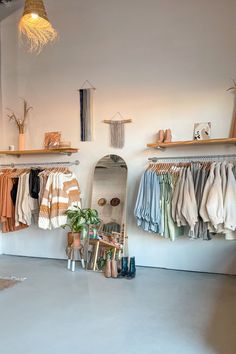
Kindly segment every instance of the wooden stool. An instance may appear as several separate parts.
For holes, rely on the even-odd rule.
[[[76,260],[80,260],[82,265],[82,268],[85,268],[85,264],[83,254],[83,247],[80,242],[80,234],[74,233],[68,233],[68,242],[66,250],[66,253],[68,258],[67,269],[72,270],[73,273],[75,270],[75,262]]]

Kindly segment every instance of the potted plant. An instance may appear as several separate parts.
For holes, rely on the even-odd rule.
[[[68,227],[70,230],[68,233],[68,246],[71,246],[73,244],[74,247],[79,248],[81,247],[81,238],[89,237],[91,231],[95,234],[98,226],[100,223],[100,219],[99,219],[97,210],[88,208],[86,209],[82,209],[78,207],[75,207],[66,211],[67,219],[67,223],[63,227],[64,229]]]

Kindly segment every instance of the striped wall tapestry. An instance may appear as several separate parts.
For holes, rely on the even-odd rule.
[[[87,88],[85,89],[81,89],[79,90],[80,94],[80,124],[81,128],[80,133],[81,137],[81,141],[91,141],[94,139],[93,114],[93,101],[94,89],[92,88]]]

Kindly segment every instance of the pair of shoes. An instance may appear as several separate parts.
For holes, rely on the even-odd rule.
[[[167,131],[166,129],[164,133],[164,130],[159,130],[157,136],[157,141],[158,143],[167,142],[171,142],[172,138],[171,130],[169,129],[167,129]]]
[[[136,272],[135,261],[135,257],[131,257],[130,259],[129,266],[128,265],[128,257],[122,257],[121,262],[121,270],[118,275],[118,278],[124,278],[131,279],[135,278]]]
[[[114,260],[107,259],[105,267],[104,274],[106,278],[116,278],[118,277],[117,262],[118,261]]]

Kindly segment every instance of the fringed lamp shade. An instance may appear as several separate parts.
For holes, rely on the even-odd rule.
[[[57,37],[57,33],[50,23],[42,0],[26,0],[23,14],[21,19],[19,23],[19,30],[26,38],[28,42],[29,46],[29,50],[32,52],[38,52],[38,53],[42,50],[43,46],[52,41]]]

